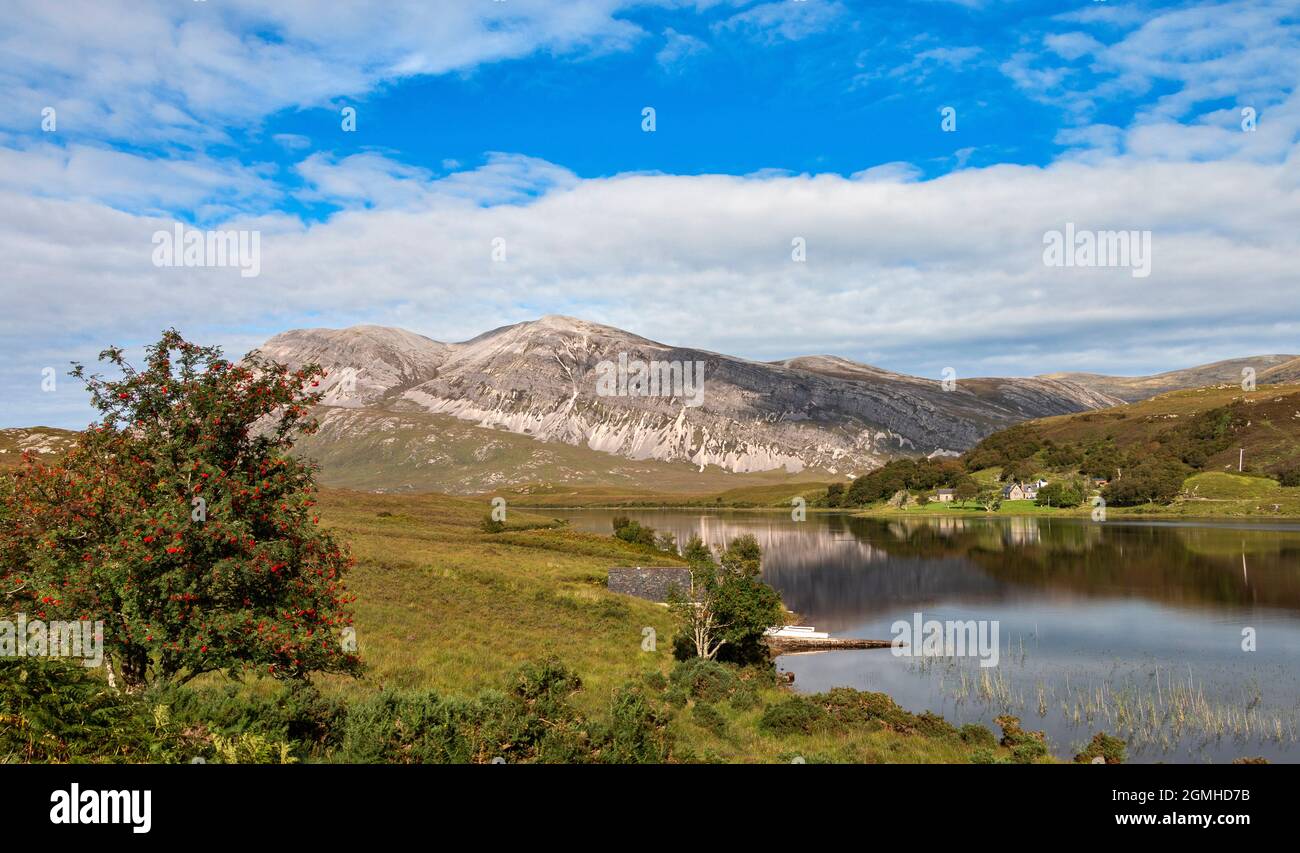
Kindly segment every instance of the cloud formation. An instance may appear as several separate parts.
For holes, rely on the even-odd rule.
[[[996,45],[916,39],[907,62],[858,64],[862,49],[831,56],[816,80],[887,87],[896,99],[974,71],[1059,112],[1058,155],[1039,165],[987,164],[999,147],[959,134],[943,158],[952,170],[929,179],[916,162],[865,162],[842,173],[758,169],[742,174],[586,173],[535,151],[483,149],[479,158],[414,157],[376,142],[343,149],[339,141],[268,129],[266,162],[245,144],[274,113],[339,104],[421,76],[470,73],[486,64],[538,53],[561,62],[640,50],[655,82],[673,82],[739,44],[764,55],[863,30],[873,21],[838,3],[716,2],[623,5],[613,0],[361,6],[227,0],[213,3],[69,4],[21,3],[0,46],[0,80],[15,102],[0,129],[0,250],[6,262],[0,348],[0,424],[80,425],[87,417],[81,393],[65,382],[57,394],[40,393],[41,368],[90,359],[107,344],[140,345],[169,325],[238,353],[290,326],[388,323],[450,341],[551,312],[578,315],[663,340],[767,360],[824,351],[930,376],[951,365],[963,376],[1081,369],[1133,374],[1265,351],[1296,351],[1300,334],[1300,294],[1293,282],[1300,216],[1300,27],[1284,2],[1246,0],[1143,10],[1099,4],[1054,15]],[[234,268],[158,268],[151,263],[152,235],[180,220],[206,228],[256,229],[261,235],[261,276],[243,279]],[[1080,229],[1151,231],[1152,276],[1136,281],[1126,269],[1046,267],[1042,237],[1069,223]],[[629,10],[706,16],[678,28],[632,21]],[[33,134],[30,126],[46,104],[58,104],[59,134]],[[974,14],[949,3],[935,3],[944,14]],[[1244,128],[1243,107],[1255,112],[1253,130]],[[791,258],[800,240],[807,261]]]
[[[262,230],[261,277],[244,280],[235,269],[156,269],[150,261],[151,235],[170,220],[126,214],[92,202],[48,199],[7,191],[0,198],[0,253],[11,260],[9,308],[0,328],[10,359],[6,408],[39,406],[39,396],[21,391],[38,386],[40,364],[24,355],[24,343],[45,329],[41,359],[63,346],[65,360],[108,343],[141,343],[169,324],[227,339],[227,330],[272,332],[298,325],[394,324],[444,339],[460,339],[502,324],[550,313],[570,313],[624,327],[647,336],[765,359],[827,351],[924,373],[954,364],[963,376],[976,372],[1031,373],[1073,367],[1131,373],[1264,350],[1292,350],[1300,327],[1300,293],[1294,286],[1294,260],[1300,253],[1300,176],[1296,151],[1281,165],[1240,161],[1139,164],[1127,159],[968,169],[923,182],[896,175],[700,176],[628,175],[582,180],[549,163],[499,154],[483,168],[443,176],[397,171],[379,157],[306,162],[315,191],[354,201],[365,188],[367,207],[346,209],[311,227],[283,217],[235,223]],[[1043,263],[1043,236],[1069,222],[1084,230],[1151,230],[1154,256],[1151,277],[1136,281],[1127,269],[1053,268]],[[806,243],[806,263],[791,259],[796,237]]]

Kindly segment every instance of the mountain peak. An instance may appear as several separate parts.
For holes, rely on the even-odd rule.
[[[596,325],[591,322],[567,315],[555,314],[547,314],[532,322],[543,325],[562,327],[578,327],[592,325]]]
[[[340,329],[300,329],[274,336],[262,349],[266,356],[291,365],[318,363],[329,372],[321,387],[326,407],[372,409],[372,413],[446,415],[484,427],[615,454],[630,459],[713,465],[735,472],[818,469],[833,473],[862,472],[895,456],[959,452],[993,431],[1027,419],[1108,407],[1168,389],[1241,380],[1243,366],[1253,366],[1264,382],[1271,367],[1286,375],[1298,367],[1289,356],[1258,356],[1149,377],[1130,378],[1064,374],[1051,378],[967,378],[948,389],[938,380],[895,373],[834,355],[805,356],[767,363],[648,340],[618,328],[560,314],[503,326],[461,343],[441,343],[403,329],[366,324]],[[632,394],[621,380],[614,393],[598,384],[603,364],[618,363],[625,352],[631,359],[667,362],[667,373],[654,369],[655,391]],[[434,447],[436,436],[413,437],[391,460],[392,464],[443,464]],[[683,367],[672,385],[672,362],[707,362],[688,390]],[[380,443],[399,440],[385,432],[392,424],[381,416],[371,424]],[[341,430],[345,413],[335,413],[334,424]],[[658,381],[667,374],[667,390]]]
[[[372,403],[394,388],[421,381],[435,374],[451,350],[448,345],[401,328],[372,325],[358,325],[340,329],[320,328],[290,330],[274,336],[259,349],[265,357],[296,367],[310,363],[319,364],[328,374],[320,386],[326,395],[324,401],[328,405],[354,406]]]
[[[592,334],[614,338],[623,338],[635,340],[644,340],[635,334],[614,326],[594,322],[566,315],[554,314],[549,314],[541,317],[536,320],[518,324],[522,326],[561,332],[567,332],[581,334]]]

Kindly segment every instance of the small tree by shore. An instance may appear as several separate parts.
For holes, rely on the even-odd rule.
[[[687,543],[683,555],[690,565],[691,589],[675,593],[668,602],[682,629],[675,649],[680,657],[694,656],[708,660],[725,659],[740,663],[751,663],[767,659],[762,637],[767,629],[780,623],[783,611],[779,595],[761,580],[761,549],[752,534],[734,538],[721,552],[717,562],[699,537],[695,536]]]

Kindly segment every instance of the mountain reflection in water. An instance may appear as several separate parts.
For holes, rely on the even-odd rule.
[[[922,611],[926,619],[987,619],[1000,621],[1003,662],[989,678],[967,660],[918,661],[881,652],[841,652],[783,657],[779,665],[794,672],[800,689],[820,690],[839,685],[886,691],[910,708],[936,710],[957,722],[988,721],[1005,710],[1023,716],[1027,726],[1046,729],[1061,756],[1096,730],[1132,726],[1130,757],[1135,760],[1226,760],[1248,754],[1295,761],[1300,687],[1300,525],[1203,522],[1092,522],[1085,519],[1003,518],[871,519],[815,514],[798,523],[782,513],[581,510],[554,512],[580,529],[609,534],[613,515],[624,514],[684,541],[696,533],[715,547],[740,534],[753,533],[764,550],[764,577],[803,622],[837,635],[889,639],[892,622]],[[1244,628],[1257,632],[1257,651],[1242,651]],[[1171,719],[1193,717],[1169,732]]]

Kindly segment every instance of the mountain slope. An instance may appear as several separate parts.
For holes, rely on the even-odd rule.
[[[688,464],[646,460],[632,460],[574,445],[539,441],[503,430],[481,427],[450,415],[415,412],[397,413],[380,409],[331,407],[319,411],[320,431],[299,439],[298,450],[321,463],[321,481],[327,485],[381,492],[441,492],[453,494],[503,493],[533,494],[535,484],[546,484],[552,492],[570,496],[577,487],[594,490],[606,500],[616,496],[621,500],[651,499],[654,494],[688,495],[720,492],[739,487],[796,483],[813,479],[812,474],[790,475],[781,470],[741,475],[712,466],[703,473]]]
[[[362,325],[339,330],[327,329],[292,330],[275,336],[260,348],[262,355],[275,361],[295,365],[314,362],[326,369],[329,375],[322,385],[326,393],[323,404],[350,407],[371,405],[404,388],[436,375],[439,365],[451,354],[450,346],[401,329]]]
[[[1258,373],[1257,382],[1261,384],[1281,384],[1300,383],[1300,356],[1276,365]]]
[[[550,317],[499,328],[462,343],[442,344],[405,332],[367,327],[340,331],[304,330],[277,336],[262,349],[267,355],[294,365],[314,360],[332,370],[324,384],[327,404],[375,407],[398,414],[441,414],[545,441],[584,447],[634,460],[688,463],[701,471],[711,466],[738,473],[782,470],[793,473],[811,469],[847,475],[875,467],[893,456],[958,452],[992,431],[1020,420],[1116,404],[1118,400],[1071,382],[1041,379],[967,379],[948,392],[936,381],[894,374],[841,359],[820,356],[767,364],[691,348],[665,345],[615,328],[566,317]],[[697,401],[685,386],[677,396],[625,396],[600,394],[601,366],[620,362],[641,361],[703,366],[703,385]],[[356,423],[357,435],[379,429],[375,422]],[[356,388],[343,387],[351,377]]]
[[[71,446],[76,439],[77,433],[71,431],[46,427],[35,427],[31,428],[12,428],[0,429],[0,468],[8,468],[20,466],[24,453],[30,454],[35,459],[48,462],[57,461]]]
[[[1243,423],[1233,434],[1229,446],[1207,457],[1200,467],[1206,471],[1235,471],[1240,460],[1244,460],[1248,470],[1269,471],[1282,464],[1300,459],[1300,384],[1263,386],[1252,392],[1244,392],[1238,387],[1211,387],[1170,392],[1142,401],[1103,411],[1079,413],[1033,421],[1024,425],[1040,441],[1050,439],[1058,445],[1073,444],[1084,446],[1093,441],[1112,437],[1120,450],[1154,447],[1161,435],[1201,413],[1226,407],[1238,407],[1243,414]]]
[[[1069,382],[1127,402],[1137,402],[1169,391],[1223,384],[1241,386],[1246,368],[1254,370],[1259,384],[1291,381],[1300,375],[1300,358],[1294,355],[1273,354],[1221,361],[1192,368],[1141,377],[1122,377],[1085,373],[1057,373],[1040,375],[1041,379]]]
[[[855,475],[900,455],[933,455],[963,451],[984,436],[1020,421],[1110,407],[1168,389],[1240,380],[1242,366],[1283,370],[1293,356],[1267,356],[1229,361],[1147,377],[1113,377],[1076,373],[1049,374],[1034,378],[963,378],[947,391],[940,382],[895,373],[834,356],[810,356],[765,363],[653,341],[615,328],[560,315],[494,329],[462,343],[442,343],[399,329],[363,326],[340,330],[297,330],[276,336],[262,348],[265,355],[294,365],[315,361],[331,371],[322,385],[328,406],[366,410],[349,415],[327,412],[322,433],[303,446],[326,461],[326,474],[361,487],[473,491],[525,482],[628,484],[639,476],[658,483],[677,480],[677,471],[772,472]],[[602,376],[618,363],[658,362],[703,369],[698,398],[687,384],[657,396],[621,394],[627,384],[601,387]],[[668,463],[669,468],[629,466],[604,454],[638,463]],[[533,445],[503,438],[501,431],[536,440]]]

